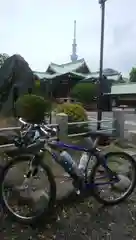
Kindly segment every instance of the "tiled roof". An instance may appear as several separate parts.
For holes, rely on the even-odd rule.
[[[73,72],[67,72],[61,73],[49,74],[45,72],[46,73],[42,72],[43,73],[37,72],[33,72],[38,78],[42,80],[43,78],[43,80],[46,79],[48,80],[53,79],[57,77],[62,76],[66,74],[68,74],[72,75],[76,77],[79,77],[84,78],[84,74]]]
[[[86,75],[85,80],[90,80],[88,79],[97,78],[95,79],[99,78],[99,72],[93,72],[89,74],[87,74],[87,77]]]
[[[90,81],[91,79],[95,79],[99,78],[99,71],[95,72],[91,72],[88,67],[84,59],[80,59],[74,62],[70,62],[65,64],[58,65],[60,64],[51,63],[49,66],[47,70],[51,69],[54,73],[52,74],[49,73],[49,71],[43,72],[35,72],[33,73],[39,77],[39,79],[52,79],[58,76],[60,76],[66,74],[72,74],[75,76],[83,78],[82,82],[83,81]],[[120,73],[115,70],[108,68],[103,70],[103,74],[108,78],[117,81],[120,75]],[[85,65],[87,67],[90,73],[86,74],[78,73],[77,70],[83,66]]]
[[[53,70],[54,74],[50,74],[49,72],[36,72],[35,70],[34,74],[40,79],[52,79],[58,76],[60,76],[66,74],[73,74],[73,75],[78,77],[85,78],[85,75],[81,73],[77,73],[76,70],[83,66],[84,63],[85,65],[85,63],[84,59],[80,59],[73,63],[73,62],[68,63],[60,65],[53,63],[50,64],[48,68],[49,70],[49,68]]]
[[[120,76],[118,75],[113,75],[111,76],[112,75],[108,76],[107,75],[107,79],[114,80],[115,82],[118,81]]]
[[[85,79],[85,81],[88,80],[89,82],[89,79],[94,79],[92,78],[96,79],[94,78],[98,79],[99,77],[99,72],[93,72],[89,74],[88,74]],[[112,80],[117,81],[119,80],[119,76],[121,75],[116,75],[118,74],[114,75],[105,75],[107,78],[108,79]]]
[[[119,72],[115,70],[110,68],[107,68],[103,70],[103,74],[106,76],[113,76],[120,75],[120,73]]]
[[[81,60],[77,60],[77,61],[64,64],[59,65],[54,63],[52,63],[48,66],[57,73],[63,73],[61,74],[68,72],[76,71],[78,69],[84,65],[82,64],[86,64],[85,63],[84,59],[79,59]]]
[[[120,76],[120,72],[119,72],[115,70],[110,68],[105,68],[107,69],[103,69],[103,75],[107,76],[105,77],[116,76]],[[91,74],[95,74],[97,78],[98,75],[99,77],[99,71],[95,71],[97,72],[91,72]]]
[[[37,76],[39,79],[43,79],[47,77],[45,76],[48,75],[44,72],[40,72],[34,71],[33,74]]]
[[[33,72],[35,76],[36,75],[39,79],[43,80],[42,79],[44,80],[45,79],[51,79],[56,77],[62,75],[61,73],[50,74],[45,72],[35,72],[37,71]]]

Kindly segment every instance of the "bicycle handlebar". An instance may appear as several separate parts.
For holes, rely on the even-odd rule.
[[[43,126],[46,130],[48,132],[57,134],[57,129],[55,128],[48,127],[48,126],[44,124],[44,126]]]
[[[28,127],[28,132],[32,129],[29,127],[33,125],[35,127],[39,127],[43,134],[47,137],[49,137],[49,134],[53,133],[57,135],[57,130],[58,129],[49,127],[43,123],[41,124],[32,124],[27,122],[20,117],[19,120],[19,122],[25,126],[27,125]]]
[[[19,122],[23,124],[23,125],[27,125],[28,123],[23,120],[22,118],[19,118]]]

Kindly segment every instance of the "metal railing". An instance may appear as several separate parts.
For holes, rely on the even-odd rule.
[[[75,122],[71,122],[67,124],[70,125],[77,125],[88,124],[93,123],[102,122],[100,123],[108,122],[112,123],[113,122],[109,120],[105,120],[97,121],[98,120],[94,121],[91,120],[89,121]]]
[[[0,132],[6,131],[10,131],[19,130],[22,128],[20,127],[9,127],[5,128],[0,128]]]
[[[73,134],[69,134],[68,137],[77,137],[80,136],[78,137],[83,136],[88,132],[83,132],[85,133],[79,133]],[[109,131],[113,131],[112,132],[116,129],[112,128],[110,129],[101,129],[100,131],[103,132],[107,132],[107,130]]]
[[[112,121],[110,120],[103,120],[99,121],[95,120],[97,121],[93,121],[89,120],[91,121],[78,122],[74,122],[68,123],[68,126],[77,125],[81,125],[88,124],[90,126],[95,123],[96,124],[98,122],[104,123],[107,122],[112,123]],[[80,136],[78,137],[83,136],[87,133],[85,132],[81,133],[69,134],[68,137],[77,137]],[[99,130],[103,132],[108,131],[112,131],[112,132],[116,130],[113,128],[107,128],[105,129],[104,129]]]
[[[68,123],[68,126],[77,125],[81,125],[88,124],[89,126],[93,123],[97,123],[97,119],[96,121],[93,121],[89,120],[91,121],[74,122]],[[21,127],[8,127],[6,128],[0,128],[0,132],[8,131],[12,131],[21,130]],[[11,148],[15,146],[14,144],[3,144],[5,145],[0,145],[0,149],[4,150],[5,149]],[[68,137],[78,137],[83,136],[88,132],[81,132],[83,133],[68,134]],[[99,131],[112,131],[112,132],[116,129],[112,128],[105,128],[107,129],[102,129]],[[53,127],[58,127],[58,124],[49,124],[46,126]],[[99,122],[103,123],[106,122],[112,123],[112,121],[110,120],[103,120]],[[54,137],[53,139],[55,139]]]

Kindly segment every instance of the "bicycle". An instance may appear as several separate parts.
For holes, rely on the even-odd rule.
[[[25,128],[25,133],[21,139],[15,139],[16,148],[5,152],[8,156],[12,157],[11,161],[5,166],[1,174],[0,179],[1,180],[0,189],[1,203],[15,219],[24,223],[31,224],[37,221],[54,209],[56,201],[56,183],[51,168],[44,162],[45,154],[48,152],[55,161],[63,167],[73,181],[73,185],[78,195],[84,191],[89,191],[100,204],[111,205],[117,204],[125,200],[134,190],[136,183],[136,165],[135,160],[131,156],[124,152],[111,152],[104,154],[97,147],[100,136],[107,136],[111,137],[111,134],[98,131],[85,133],[83,137],[89,140],[87,147],[81,147],[64,143],[59,140],[58,135],[56,140],[51,140],[51,134],[55,133],[57,136],[58,130],[50,128],[44,124],[38,125],[27,124],[27,128]],[[4,192],[4,185],[5,183],[6,193],[12,189],[12,180],[6,180],[6,177],[11,168],[19,163],[24,164],[28,163],[25,173],[22,178],[23,184],[17,183],[17,187],[13,187],[11,193],[15,193],[15,198],[18,199],[17,204],[25,206],[29,198],[32,206],[32,217],[25,208],[27,216],[23,216],[13,210],[8,203],[8,201]],[[127,189],[123,189],[123,194],[115,199],[105,199],[100,193],[98,187],[100,186],[104,186],[104,190],[107,184],[111,190],[117,189],[118,184],[121,182],[123,175],[111,169],[108,165],[109,157],[123,159],[122,163],[126,161],[128,165],[128,176],[130,176],[130,165],[132,170],[132,180],[129,184]],[[47,194],[44,189],[42,196],[43,200],[42,202],[44,208],[40,209],[33,209],[32,191],[30,189],[30,184],[36,177],[37,173],[46,175],[49,183],[49,193]],[[71,149],[85,153],[86,153],[87,159],[85,169],[80,169],[73,159],[69,158],[69,161],[64,153],[66,149]],[[92,167],[91,171],[89,171],[89,163],[94,161],[93,157],[95,157],[95,163]],[[93,136],[97,137],[93,143],[91,138]],[[44,139],[40,139],[41,133],[45,136]],[[27,139],[30,138],[29,144],[23,139]],[[8,198],[11,199],[12,197],[8,192]],[[19,166],[17,169],[20,178]],[[15,180],[18,178],[13,173]],[[20,119],[23,124],[27,123]],[[95,178],[99,181],[95,183]],[[117,190],[116,194],[121,192]],[[106,183],[104,180],[106,177]]]

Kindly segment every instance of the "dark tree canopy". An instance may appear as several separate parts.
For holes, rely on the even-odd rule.
[[[75,98],[76,99],[82,103],[85,104],[90,104],[93,100],[94,102],[95,98],[98,94],[98,85],[93,83],[81,83],[77,84],[72,90],[71,93],[71,97]]]
[[[4,63],[0,68],[0,111],[2,110],[3,113],[11,113],[13,106],[13,91],[14,87],[18,88],[18,92],[19,96],[24,94],[28,93],[28,89],[33,88],[34,84],[34,79],[32,70],[29,67],[28,63],[19,55],[14,55],[10,57],[5,58],[7,59],[3,61],[5,62]]]

